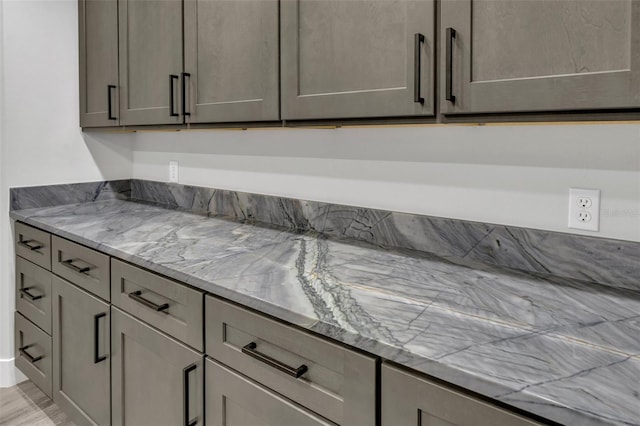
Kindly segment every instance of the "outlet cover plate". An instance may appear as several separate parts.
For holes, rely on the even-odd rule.
[[[569,204],[568,227],[573,229],[577,229],[591,231],[599,231],[600,205],[600,190],[596,189],[590,189],[570,188],[569,193]],[[584,220],[585,217],[590,218],[589,220]],[[585,204],[584,200],[589,200]],[[583,214],[588,212],[588,215]]]
[[[178,162],[176,161],[169,161],[169,182],[177,183],[179,179],[178,168]]]

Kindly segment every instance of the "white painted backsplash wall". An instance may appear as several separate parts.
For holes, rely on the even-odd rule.
[[[0,387],[15,383],[13,364],[14,259],[11,224],[8,217],[8,187],[125,178],[130,177],[167,181],[169,160],[179,161],[181,183],[487,222],[577,233],[566,228],[569,186],[602,189],[601,232],[594,235],[640,242],[640,124],[493,126],[440,126],[389,128],[285,129],[234,131],[144,132],[129,134],[81,133],[78,128],[77,41],[77,0],[1,0],[2,48],[0,78]]]
[[[162,133],[152,132],[136,134],[133,145],[133,174],[135,178],[167,181],[169,160],[178,160],[180,183],[437,216],[636,241],[640,241],[640,124],[558,124],[553,125],[469,126],[441,125],[432,126],[322,129],[281,129],[198,131]],[[567,229],[569,187],[600,189],[602,198],[600,233]]]

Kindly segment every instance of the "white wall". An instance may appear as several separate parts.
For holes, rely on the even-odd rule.
[[[636,241],[640,241],[640,124],[468,126],[439,125],[394,128],[288,129],[233,131],[195,131],[172,133],[137,133],[134,144],[134,178],[168,180],[168,160],[179,160],[181,183],[431,215]],[[598,234],[567,229],[568,191],[570,187],[597,188],[602,190],[601,230]]]
[[[0,155],[0,259],[4,259],[0,265],[0,387],[12,385],[16,380],[13,365],[14,257],[12,241],[12,227],[8,215],[9,187],[124,178],[131,177],[132,170],[131,137],[127,135],[83,135],[78,126],[78,87],[77,2],[73,0],[2,0],[2,85]]]

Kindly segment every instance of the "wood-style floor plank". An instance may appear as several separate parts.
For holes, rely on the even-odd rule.
[[[73,426],[64,413],[43,393],[30,381],[26,381],[10,388],[0,388],[0,426],[17,426],[21,425],[50,426],[58,425],[69,426]]]

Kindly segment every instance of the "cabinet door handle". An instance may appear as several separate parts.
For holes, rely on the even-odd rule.
[[[35,357],[28,353],[27,350],[28,349],[34,346],[34,344],[30,344],[32,345],[28,345],[21,347],[18,349],[19,353],[29,360],[29,362],[33,364],[34,363],[43,359],[43,355]]]
[[[242,352],[270,366],[295,378],[299,378],[308,371],[308,367],[303,364],[296,368],[287,365],[271,357],[256,350],[257,346],[256,342],[251,342],[242,348]]]
[[[78,273],[85,273],[91,270],[91,267],[87,266],[88,267],[80,267],[76,265],[73,263],[74,259],[70,259],[59,262],[62,264],[62,265]]]
[[[183,115],[185,116],[189,116],[191,115],[189,111],[187,111],[187,92],[188,88],[186,83],[186,79],[191,78],[191,74],[189,73],[183,72],[182,75],[182,107]]]
[[[20,241],[16,244],[27,249],[31,251],[34,251],[43,248],[43,244],[38,242],[35,240],[27,240],[23,241]]]
[[[138,290],[127,294],[132,299],[141,304],[156,311],[160,312],[169,313],[165,311],[171,306],[167,303],[160,305],[156,304],[142,297],[141,298],[142,291]]]
[[[24,288],[20,288],[19,291],[20,292],[22,296],[26,297],[32,301],[35,301],[43,298],[43,295],[34,295],[28,291],[32,289],[35,287],[26,287]]]
[[[108,119],[111,120],[117,120],[117,117],[112,115],[113,106],[112,105],[112,90],[117,88],[116,87],[115,85],[108,85]]]
[[[179,76],[175,75],[170,75],[170,85],[169,83],[170,89],[170,114],[168,114],[172,117],[178,117],[180,113],[176,113],[174,109],[175,104],[174,95],[174,80],[179,80]]]
[[[99,363],[107,359],[107,356],[101,356],[99,353],[99,323],[100,319],[106,317],[107,314],[105,312],[94,315],[94,364]]]
[[[189,411],[190,395],[190,387],[189,376],[192,371],[196,370],[197,364],[194,363],[183,369],[183,395],[184,417],[184,426],[195,426],[198,422],[198,418],[191,420]]]
[[[414,43],[414,102],[417,103],[424,104],[424,99],[421,95],[421,46],[425,41],[425,36],[419,33],[416,33]]]
[[[446,29],[446,71],[445,82],[446,100],[451,102],[455,104],[456,98],[453,92],[453,42],[456,37],[456,30],[450,27]]]

